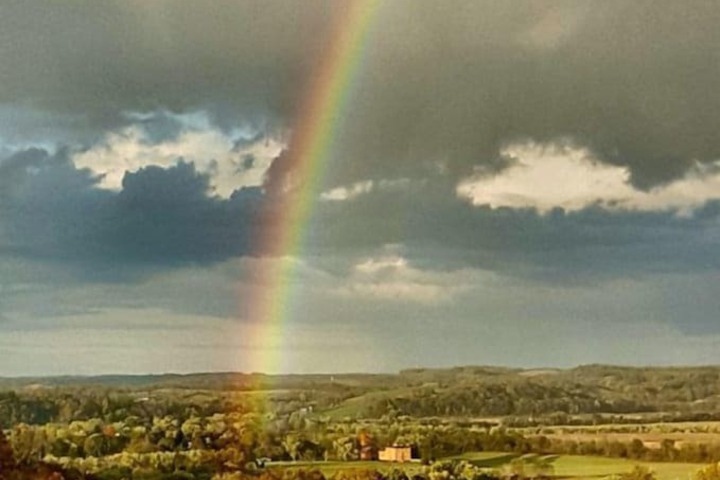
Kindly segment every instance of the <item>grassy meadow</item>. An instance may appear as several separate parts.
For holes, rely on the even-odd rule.
[[[288,461],[286,462],[273,462],[265,466],[271,469],[293,470],[294,469],[299,470],[316,469],[320,471],[328,478],[342,471],[361,470],[370,470],[385,473],[389,472],[395,469],[402,469],[409,476],[415,475],[423,470],[423,466],[419,462],[405,463],[384,462],[376,461],[313,461],[307,462],[303,461],[293,462]]]
[[[649,468],[656,476],[657,480],[691,480],[695,472],[704,465],[689,463],[647,462],[591,456],[571,455],[553,455],[544,457],[552,466],[551,477],[561,479],[597,479],[629,472],[637,465]],[[373,461],[325,461],[299,462],[273,462],[267,468],[292,469],[318,469],[326,476],[330,477],[342,470],[374,470],[382,472],[388,472],[396,468],[402,469],[410,476],[423,470],[423,466],[418,463],[397,463]],[[450,457],[446,460],[464,460],[483,468],[502,470],[508,467],[513,460],[521,457],[530,460],[536,455],[520,455],[501,452],[472,452],[461,455]]]
[[[692,478],[694,473],[704,465],[691,463],[647,462],[592,456],[570,455],[551,455],[546,458],[552,466],[552,476],[558,478],[601,478],[631,471],[636,465],[645,466],[655,473],[658,480],[686,480]],[[521,456],[518,455],[499,452],[474,452],[458,456],[452,458],[466,460],[480,467],[496,469],[502,469],[509,465],[511,461]],[[523,457],[532,457],[531,454]]]

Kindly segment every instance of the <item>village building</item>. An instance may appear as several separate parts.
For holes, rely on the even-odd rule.
[[[387,447],[379,452],[378,458],[380,461],[395,462],[408,462],[412,460],[412,452],[410,446],[400,445],[392,445],[394,446]]]

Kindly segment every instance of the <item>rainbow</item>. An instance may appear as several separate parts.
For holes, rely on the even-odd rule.
[[[252,298],[249,313],[251,317],[253,344],[262,347],[243,363],[250,360],[251,370],[266,373],[276,373],[283,370],[283,336],[292,313],[293,299],[293,280],[297,265],[291,260],[302,252],[307,228],[311,221],[313,207],[320,193],[324,174],[334,150],[337,131],[352,97],[353,84],[361,67],[372,22],[380,5],[380,0],[351,0],[335,3],[343,10],[338,12],[331,39],[298,112],[286,158],[292,173],[293,185],[299,186],[283,195],[278,207],[277,202],[273,202],[272,211],[263,223],[275,226],[267,229],[259,240],[263,253],[278,260],[268,262],[260,274],[261,291]]]

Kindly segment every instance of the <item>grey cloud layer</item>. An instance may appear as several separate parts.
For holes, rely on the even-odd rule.
[[[313,238],[317,244],[329,249],[339,246],[362,248],[384,244],[400,244],[406,247],[406,255],[419,265],[433,269],[461,268],[468,265],[525,277],[533,277],[543,281],[577,281],[665,272],[716,271],[720,266],[715,250],[720,239],[719,204],[711,201],[689,217],[679,217],[672,211],[648,213],[625,211],[613,212],[593,207],[570,213],[558,209],[545,216],[532,209],[521,210],[506,208],[493,210],[488,207],[472,207],[453,196],[449,185],[447,190],[433,185],[416,190],[383,192],[362,196],[345,204],[325,204],[318,215]]]
[[[352,199],[316,202],[295,280],[299,290],[286,337],[312,339],[286,348],[296,370],[367,369],[369,357],[378,368],[390,370],[419,361],[445,365],[469,363],[568,364],[579,362],[717,362],[720,201],[711,201],[684,216],[672,211],[637,212],[591,207],[574,212],[474,207],[456,196],[461,178],[496,173],[515,161],[501,155],[514,142],[586,146],[599,161],[628,167],[634,186],[649,189],[720,159],[720,48],[720,3],[714,0],[556,0],[478,1],[392,0],[379,7],[334,133],[334,147],[320,192],[339,186],[358,194]],[[263,188],[243,188],[227,196],[236,179],[224,177],[223,197],[213,195],[214,180],[226,170],[211,167],[224,148],[234,151],[237,169],[253,169],[255,184],[273,154],[240,157],[265,136],[280,145],[306,119],[298,110],[322,59],[332,47],[331,25],[345,14],[346,1],[226,0],[199,2],[193,0],[36,2],[0,1],[0,342],[8,352],[5,373],[94,372],[124,364],[131,370],[244,368],[230,361],[244,346],[224,341],[251,313],[247,300],[255,294],[265,259],[261,240],[277,235],[285,176],[294,174],[287,151],[272,162]],[[91,154],[112,144],[110,137],[138,129],[138,145],[162,148],[188,133],[214,129],[223,129],[224,139],[203,164],[204,143],[192,153],[197,166],[167,153],[162,167],[152,166],[151,149],[131,161],[119,191],[105,190],[95,173],[120,168],[136,146],[128,139],[112,158]],[[448,301],[416,302],[418,286],[421,298],[436,289]]]
[[[442,167],[459,176],[478,166],[502,167],[499,149],[508,142],[530,138],[540,142],[564,138],[592,148],[603,161],[631,167],[633,183],[645,188],[679,176],[693,162],[720,158],[720,139],[715,130],[720,121],[720,97],[714,93],[720,75],[719,32],[720,5],[711,1],[610,1],[600,3],[585,1],[454,2],[452,6],[424,1],[389,2],[380,7],[365,49],[365,59],[355,83],[351,103],[342,118],[330,181],[339,184],[370,178],[418,177]],[[75,3],[71,5],[6,2],[0,8],[2,39],[0,50],[0,102],[68,118],[62,129],[84,132],[80,139],[127,122],[122,112],[165,108],[175,111],[207,109],[218,123],[229,128],[241,122],[290,126],[312,73],[328,47],[331,18],[342,14],[342,2],[212,2],[155,2]]]
[[[345,260],[345,269],[356,259],[376,253],[387,244],[401,244],[404,254],[415,263],[434,270],[475,267],[521,276],[560,281],[603,278],[658,272],[716,271],[720,265],[715,254],[720,233],[719,204],[711,202],[690,217],[679,217],[672,212],[652,213],[612,212],[592,207],[572,214],[558,211],[542,216],[535,211],[473,207],[454,196],[452,185],[438,181],[387,190],[378,190],[346,202],[321,202],[307,228],[308,241],[305,254],[320,264],[327,258]],[[264,254],[260,239],[273,235],[280,226],[269,219],[282,217],[264,214],[284,204],[254,188],[239,189],[228,199],[210,196],[207,175],[197,172],[192,164],[180,162],[170,168],[148,167],[126,174],[121,192],[97,189],[98,178],[72,164],[65,149],[52,155],[38,148],[18,153],[0,163],[0,248],[6,255],[64,263],[84,278],[115,281],[170,267],[209,264],[236,257]]]
[[[121,192],[113,192],[97,188],[98,179],[85,170],[76,170],[65,149],[52,155],[44,150],[34,149],[17,153],[0,164],[0,248],[10,254],[63,262],[80,267],[82,274],[115,277],[141,272],[146,267],[212,262],[248,253],[250,247],[249,226],[258,205],[258,193],[252,189],[240,190],[229,200],[221,201],[208,195],[209,186],[207,176],[197,172],[192,164],[181,162],[167,169],[151,166],[126,174]]]
[[[175,111],[192,110],[202,106],[209,107],[219,123],[234,126],[240,116],[250,121],[262,115],[285,114],[303,76],[314,64],[307,59],[317,57],[323,45],[325,25],[333,10],[326,4],[311,9],[300,3],[220,1],[210,6],[189,2],[139,2],[81,3],[70,5],[51,4],[31,5],[24,2],[4,2],[0,9],[2,29],[0,102],[85,117],[85,124],[76,127],[105,130],[127,122],[122,113],[129,111],[148,111],[165,108]]]

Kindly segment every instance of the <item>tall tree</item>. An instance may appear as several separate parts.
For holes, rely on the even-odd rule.
[[[4,480],[9,478],[11,472],[13,472],[16,468],[16,464],[12,447],[0,428],[0,480]]]

